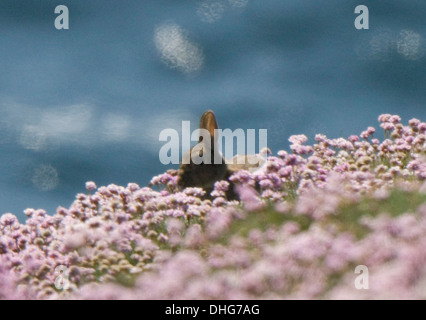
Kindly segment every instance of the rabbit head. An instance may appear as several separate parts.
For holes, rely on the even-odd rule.
[[[218,125],[213,111],[207,109],[201,117],[199,127],[200,131],[198,144],[192,148],[184,155],[178,171],[178,186],[183,189],[187,187],[198,187],[203,188],[206,192],[206,196],[209,197],[210,193],[213,189],[216,181],[225,180],[229,180],[229,177],[236,172],[242,170],[253,172],[259,169],[265,162],[264,157],[257,155],[236,155],[233,159],[227,160],[223,157],[218,148]],[[237,198],[234,190],[234,186],[231,182],[227,197],[229,200]]]
[[[215,131],[218,127],[216,119],[212,110],[206,110],[201,117],[199,128],[199,141],[197,145],[190,149],[183,157],[182,162],[178,171],[178,184],[181,188],[192,187],[199,187],[204,189],[208,194],[213,190],[214,182],[227,179],[227,166],[223,157],[218,149],[217,144],[218,137]]]

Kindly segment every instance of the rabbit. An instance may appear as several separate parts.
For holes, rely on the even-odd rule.
[[[207,109],[201,117],[199,126],[200,130],[199,143],[192,148],[183,156],[178,173],[178,177],[177,182],[179,187],[183,189],[187,187],[199,187],[205,189],[208,198],[213,189],[216,181],[227,180],[229,181],[229,177],[236,172],[242,170],[247,170],[251,172],[257,170],[265,163],[265,159],[256,155],[238,155],[227,161],[222,155],[216,146],[219,138],[216,131],[218,127],[217,121],[213,111]],[[228,200],[236,199],[236,195],[234,191],[234,185],[231,183],[227,196]],[[194,162],[197,156],[202,157],[209,156],[210,164],[208,161],[197,164],[198,160]],[[209,155],[204,155],[204,151],[210,153]]]

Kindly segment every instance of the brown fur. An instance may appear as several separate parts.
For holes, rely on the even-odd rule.
[[[178,184],[181,188],[192,187],[198,187],[203,188],[206,192],[206,196],[209,197],[216,181],[225,180],[229,181],[229,177],[234,173],[240,170],[247,170],[252,171],[258,168],[262,163],[262,159],[258,157],[250,155],[237,155],[231,161],[226,161],[221,155],[218,150],[214,150],[214,146],[218,138],[215,134],[214,130],[219,128],[213,111],[207,109],[200,118],[200,129],[206,129],[210,136],[210,145],[207,145],[200,134],[199,143],[184,155],[184,159],[189,160],[189,164],[185,164],[181,163],[178,173]],[[204,151],[211,153],[211,164],[195,164],[192,160],[191,154],[199,154],[201,157]],[[227,194],[228,199],[235,199],[236,197],[232,182],[230,188]],[[258,163],[253,165],[248,162],[248,157],[256,157]],[[238,164],[237,160],[244,156],[244,164]],[[220,157],[221,161],[217,165],[214,162],[215,157]],[[256,162],[252,160],[251,162]]]

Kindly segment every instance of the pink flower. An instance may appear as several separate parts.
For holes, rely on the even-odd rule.
[[[92,191],[96,189],[97,188],[96,184],[92,181],[88,181],[90,182],[86,182],[85,186],[88,191]]]
[[[409,121],[409,125],[413,128],[417,128],[421,122],[419,122],[421,121],[415,118],[414,118],[410,120]]]
[[[375,132],[375,128],[373,127],[369,127],[368,126],[367,131],[369,134],[370,135],[374,134]]]
[[[289,154],[285,151],[281,150],[279,151],[277,152],[279,153],[277,153],[280,158],[283,159]]]
[[[228,181],[216,181],[214,185],[214,191],[212,191],[211,195],[214,197],[225,197],[226,195],[226,193],[229,189],[229,185],[230,185]]]
[[[305,143],[308,139],[305,135],[301,134],[303,135],[292,135],[288,140],[293,144],[301,145]]]
[[[200,197],[204,196],[205,192],[202,188],[195,188],[189,187],[184,190],[184,194],[189,196]]]
[[[374,127],[368,127],[367,130],[362,132],[360,136],[364,139],[368,139],[373,133],[374,135],[375,129]]]
[[[359,137],[356,135],[352,135],[348,137],[349,141],[353,143],[359,141]]]
[[[397,124],[401,122],[401,117],[397,115],[392,115],[389,120],[392,123]]]
[[[315,140],[320,143],[326,141],[326,136],[321,134],[317,134],[315,137]]]
[[[390,114],[383,114],[379,116],[378,119],[379,122],[388,122],[390,120],[391,116]]]
[[[18,220],[15,215],[14,215],[10,213],[5,213],[7,214],[3,214],[0,218],[0,225],[4,227],[11,226],[18,222]]]
[[[257,192],[252,187],[243,185],[241,186],[236,186],[236,191],[244,205],[244,208],[249,211],[255,211],[260,210],[265,207],[264,206],[263,202],[259,199],[259,196]],[[265,181],[267,180],[262,180]]]
[[[387,123],[383,123],[380,125],[383,129],[387,131],[391,131],[394,130],[395,127],[393,123],[389,123],[385,122]]]
[[[290,147],[295,154],[300,155],[305,155],[309,154],[313,152],[313,148],[310,146],[306,146],[299,144],[294,144],[290,146]]]
[[[241,170],[237,172],[230,177],[230,181],[234,182],[235,183],[245,184],[254,185],[254,181],[253,177],[250,173],[250,172],[245,170]]]

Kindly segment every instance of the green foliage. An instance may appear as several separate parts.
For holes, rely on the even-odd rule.
[[[421,204],[426,202],[426,194],[415,191],[406,191],[399,189],[392,189],[386,199],[379,199],[375,198],[370,195],[365,195],[359,202],[343,204],[337,213],[329,218],[325,223],[332,223],[338,226],[343,231],[350,231],[359,238],[363,237],[369,232],[368,228],[361,224],[360,221],[363,217],[375,217],[381,214],[387,214],[393,217],[410,212],[414,212]]]

